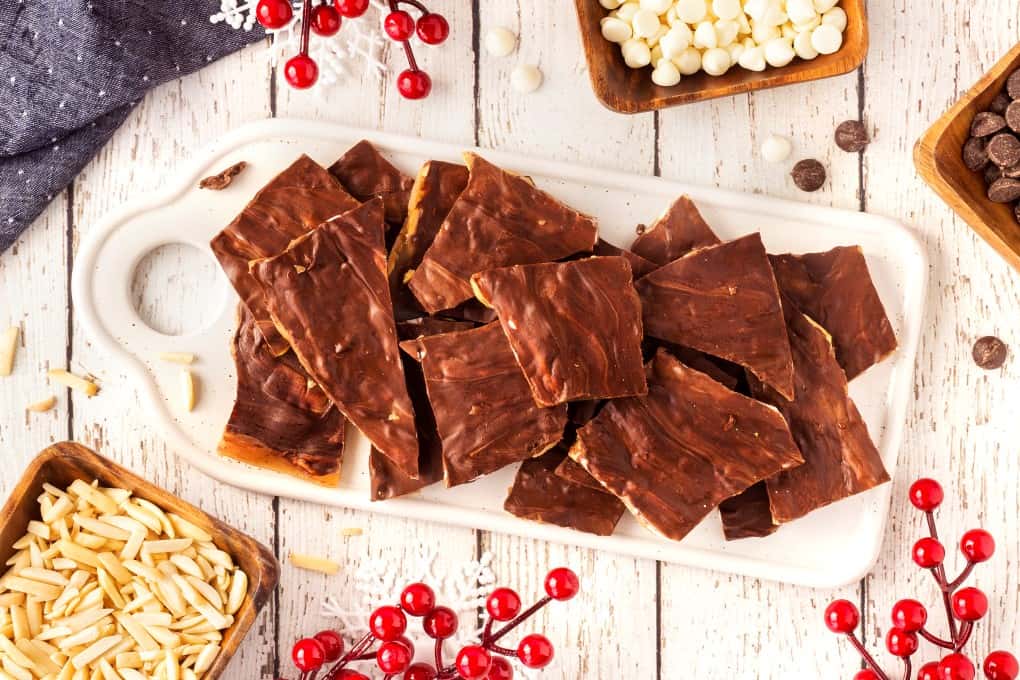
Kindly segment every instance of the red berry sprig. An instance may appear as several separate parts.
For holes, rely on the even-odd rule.
[[[906,598],[895,603],[891,611],[892,627],[886,636],[886,647],[889,653],[903,660],[904,680],[911,680],[912,663],[910,658],[917,652],[920,638],[951,652],[938,661],[926,663],[918,669],[917,680],[974,680],[976,673],[975,665],[962,650],[971,637],[974,624],[988,613],[987,595],[975,587],[960,588],[977,564],[990,560],[996,546],[993,537],[984,529],[975,529],[965,532],[960,542],[960,549],[967,562],[960,574],[952,581],[947,578],[944,563],[946,551],[939,539],[933,513],[945,499],[942,487],[933,479],[919,479],[909,489],[910,502],[925,514],[929,536],[919,539],[912,548],[912,559],[919,566],[930,571],[941,591],[950,634],[948,640],[940,638],[927,629],[928,611],[919,601]],[[857,606],[846,600],[835,600],[825,610],[825,623],[832,632],[844,635],[863,657],[866,668],[854,675],[854,680],[890,680],[891,676],[883,670],[854,633],[861,620]],[[982,668],[987,680],[1016,680],[1020,675],[1020,665],[1011,653],[999,650],[988,654]]]
[[[489,617],[479,643],[463,646],[449,665],[444,659],[444,642],[456,633],[459,619],[453,610],[436,604],[435,591],[424,583],[412,583],[402,591],[398,605],[383,605],[369,615],[369,632],[346,651],[342,638],[335,631],[324,631],[296,642],[292,649],[292,659],[301,673],[298,680],[313,680],[327,663],[334,663],[319,680],[368,680],[367,676],[347,667],[352,662],[373,661],[389,680],[513,680],[513,669],[506,657],[515,657],[528,668],[543,668],[553,660],[554,648],[544,635],[531,634],[522,638],[515,649],[503,647],[496,643],[553,600],[568,601],[580,592],[579,578],[571,569],[555,568],[545,578],[545,596],[523,612],[520,596],[510,588],[497,588],[487,597],[486,606]],[[408,616],[421,618],[424,632],[435,641],[434,664],[414,662],[416,648],[406,635]],[[493,631],[496,622],[506,624]]]

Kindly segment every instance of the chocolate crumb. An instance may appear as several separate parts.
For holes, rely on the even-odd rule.
[[[989,106],[989,110],[1000,115],[1004,115],[1011,101],[1010,97],[1007,94],[1000,92],[991,103]]]
[[[848,120],[841,123],[835,130],[835,143],[841,149],[847,152],[857,153],[864,150],[870,141],[867,131],[863,123],[856,120]]]
[[[815,159],[804,159],[795,164],[791,173],[793,180],[797,187],[806,192],[813,192],[819,189],[824,185],[826,178],[826,170],[822,163]]]
[[[246,169],[248,164],[244,161],[240,161],[218,173],[202,179],[199,184],[199,188],[219,191],[228,187],[236,176]]]
[[[987,111],[977,113],[972,121],[970,132],[972,136],[979,137],[989,136],[1002,130],[1006,127],[1006,120],[999,114]]]
[[[636,225],[635,231],[638,236],[643,235],[648,227],[644,223],[640,223]]]
[[[1008,79],[1006,85],[1006,91],[1011,99],[1020,99],[1020,68],[1011,74]]]
[[[1020,180],[1009,177],[1001,177],[991,184],[988,188],[987,195],[990,200],[997,203],[1008,203],[1020,199]]]
[[[1020,141],[1012,133],[998,133],[990,140],[986,149],[989,157],[995,164],[1001,167],[1011,167],[1020,163]]]
[[[976,341],[972,351],[972,355],[975,362],[979,367],[985,370],[994,370],[1002,367],[1007,357],[1008,351],[1008,347],[1003,341],[996,337],[992,336],[985,336]]]
[[[964,144],[962,154],[964,162],[967,168],[975,172],[983,169],[989,162],[988,154],[986,148],[986,143],[982,138],[972,137]]]

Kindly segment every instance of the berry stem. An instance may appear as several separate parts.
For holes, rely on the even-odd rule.
[[[958,641],[955,646],[954,651],[958,652],[966,645],[970,638],[973,630],[973,622],[969,621],[965,621],[962,625]]]
[[[442,672],[444,665],[442,656],[443,648],[443,642],[441,639],[437,639],[435,643],[435,649],[434,651],[436,668],[437,672]]]
[[[490,617],[485,626],[483,633],[481,637],[481,643],[484,645],[489,641],[494,623],[495,620]]]
[[[529,618],[552,600],[551,596],[545,596],[529,608],[519,615],[504,627],[489,637],[489,643],[494,643],[503,637],[521,624],[525,620]]]
[[[937,646],[944,649],[954,649],[955,645],[953,642],[944,640],[940,638],[923,628],[921,628],[918,632],[924,639]]]
[[[847,636],[851,643],[862,657],[867,665],[879,676],[880,680],[890,680],[888,675],[882,669],[853,632],[849,632]]]
[[[503,647],[494,644],[490,643],[484,645],[486,649],[508,657],[516,657],[517,655],[516,650],[511,649]]]
[[[958,577],[948,584],[949,591],[955,591],[970,575],[976,565],[976,563],[968,561],[967,565],[962,571]]]
[[[904,669],[903,680],[911,680],[911,676],[912,666],[911,661],[909,657],[903,657]]]
[[[395,0],[395,2],[391,3],[391,7],[395,9],[401,4],[405,4],[410,5],[414,7],[419,10],[422,14],[429,14],[429,11],[426,6],[417,0]]]
[[[958,639],[958,634],[951,604],[951,592],[950,585],[947,581],[944,564],[941,564],[931,569],[932,573],[942,592],[942,597],[947,617],[951,640],[956,643]],[[929,530],[930,536],[937,541],[939,540],[938,532],[934,517],[933,511],[925,511],[927,523]]]
[[[311,0],[303,0],[302,17],[302,27],[300,49],[300,54],[307,56],[309,52],[309,43],[311,23]]]
[[[419,69],[411,47],[409,40],[404,40],[402,44],[409,66],[412,71],[418,71]],[[398,11],[400,1],[409,2],[427,14],[427,10],[421,5],[415,1],[409,0],[386,0],[391,11]]]

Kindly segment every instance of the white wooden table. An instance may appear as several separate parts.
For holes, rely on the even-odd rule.
[[[259,538],[282,556],[293,550],[338,556],[345,572],[331,579],[284,566],[280,587],[227,673],[232,678],[295,676],[288,654],[295,637],[319,630],[318,601],[326,594],[350,594],[353,568],[366,557],[411,552],[420,543],[443,545],[444,559],[459,561],[491,550],[500,579],[528,594],[541,592],[541,577],[549,567],[569,563],[596,583],[585,599],[553,613],[546,632],[558,646],[558,660],[542,675],[550,680],[589,678],[659,678],[794,679],[851,677],[860,664],[854,653],[825,630],[820,616],[829,599],[844,596],[863,605],[869,644],[885,636],[891,602],[907,595],[935,603],[935,587],[907,558],[921,525],[904,497],[909,481],[922,474],[937,476],[949,490],[940,526],[949,539],[980,523],[998,536],[1000,551],[992,565],[979,569],[976,583],[989,591],[995,623],[980,625],[973,649],[1016,648],[1020,639],[1020,523],[1018,519],[1020,362],[1014,355],[1001,371],[983,372],[969,359],[971,344],[980,335],[997,334],[1018,351],[1020,278],[918,180],[911,161],[912,142],[1017,39],[1018,9],[1008,0],[888,0],[870,3],[871,53],[863,69],[845,77],[633,117],[609,113],[591,95],[570,0],[432,0],[452,24],[453,36],[443,48],[419,51],[437,86],[424,103],[402,101],[391,84],[371,76],[334,87],[323,97],[293,91],[268,71],[262,43],[149,94],[109,144],[0,262],[0,327],[18,323],[24,332],[14,377],[0,380],[0,496],[5,495],[35,452],[56,440],[78,439]],[[200,147],[241,123],[272,116],[311,118],[615,169],[886,214],[913,225],[927,245],[932,264],[915,390],[895,484],[891,524],[876,571],[860,583],[835,592],[823,592],[473,531],[333,509],[257,495],[217,484],[179,462],[148,426],[133,386],[91,345],[78,325],[67,287],[77,243],[104,213],[157,186]],[[138,299],[158,327],[177,332],[200,324],[212,265],[171,247],[140,272]],[[817,194],[803,194],[792,185],[786,166],[768,166],[757,153],[762,138],[773,131],[794,139],[797,157],[819,157],[830,169],[831,181]],[[24,405],[52,393],[44,372],[55,366],[101,375],[104,391],[95,399],[60,392],[58,408],[44,415],[24,413]],[[862,116],[875,138],[863,154],[841,153],[830,140],[839,121]],[[475,50],[481,33],[496,24],[511,27],[521,35],[518,54],[501,60]],[[540,64],[546,81],[538,93],[523,97],[509,90],[509,72],[518,59]],[[365,527],[363,539],[340,542],[339,528]],[[390,62],[400,69],[401,55],[391,51]]]

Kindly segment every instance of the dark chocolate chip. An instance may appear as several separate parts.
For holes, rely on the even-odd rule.
[[[990,104],[989,106],[989,110],[1000,115],[1004,114],[1008,106],[1011,102],[1011,100],[1007,94],[1000,92]]]
[[[987,111],[977,113],[972,121],[970,132],[972,136],[981,137],[985,137],[996,133],[1002,130],[1006,127],[1006,121],[1001,115]]]
[[[1011,74],[1008,79],[1006,85],[1006,91],[1011,99],[1020,99],[1020,68]]]
[[[1001,168],[990,163],[986,165],[984,172],[984,179],[986,184],[990,185],[1003,176],[1003,172]]]
[[[988,154],[986,148],[986,143],[982,138],[972,137],[964,144],[962,155],[965,164],[967,168],[973,171],[979,171],[987,165],[989,161]]]
[[[1008,203],[1020,199],[1020,180],[1008,177],[1001,177],[990,185],[987,192],[988,199],[997,203]]]
[[[1008,351],[1008,347],[1003,341],[996,337],[992,336],[986,336],[977,340],[973,347],[972,354],[975,363],[981,368],[987,370],[993,370],[1002,367],[1007,357]]]
[[[1007,108],[1005,114],[1005,120],[1007,124],[1013,131],[1020,132],[1020,101],[1012,102]]]
[[[1020,178],[1020,165],[1017,165],[1010,168],[1001,169],[1001,176],[1017,179]]]
[[[854,153],[862,151],[868,144],[870,140],[866,129],[862,122],[855,120],[847,120],[840,124],[835,131],[835,142],[838,147],[845,151]]]
[[[640,223],[636,225],[635,231],[638,236],[640,236],[644,234],[647,228],[646,224]]]
[[[804,159],[795,164],[791,173],[793,180],[797,187],[806,192],[813,192],[819,189],[824,185],[826,178],[826,170],[822,163],[815,159]]]
[[[1001,167],[1011,167],[1020,163],[1020,142],[1015,135],[1007,132],[997,134],[991,138],[986,149],[990,160]]]

